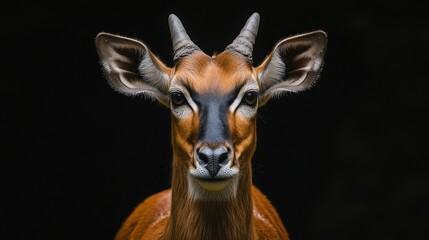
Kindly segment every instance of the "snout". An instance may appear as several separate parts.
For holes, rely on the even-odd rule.
[[[196,149],[196,158],[198,164],[206,169],[211,177],[211,178],[215,178],[219,172],[221,168],[229,163],[231,159],[231,148],[223,144],[218,145],[204,145]]]
[[[200,185],[204,188],[210,190],[219,190],[225,187],[229,182],[232,178],[238,175],[238,167],[233,165],[234,155],[232,146],[228,143],[214,144],[201,143],[196,146],[194,155],[195,157],[195,168],[192,167],[190,170],[190,175],[195,178]]]

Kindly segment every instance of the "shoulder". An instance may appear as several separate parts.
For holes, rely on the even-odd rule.
[[[115,239],[117,240],[122,239],[128,239],[132,236],[134,237],[143,235],[147,229],[153,226],[158,223],[164,222],[168,219],[170,215],[171,195],[171,191],[172,190],[168,189],[152,195],[147,198],[136,207],[133,211],[128,217],[122,225]]]
[[[163,208],[167,207],[164,205],[168,205],[168,210],[171,202],[171,189],[167,189],[160,192],[154,194],[145,199],[137,208],[148,206],[152,206],[158,208]]]
[[[283,223],[278,213],[275,208],[269,200],[257,187],[253,186],[252,188],[253,204],[253,213],[255,226],[255,230],[262,239],[280,239],[284,240],[288,239],[288,235]]]

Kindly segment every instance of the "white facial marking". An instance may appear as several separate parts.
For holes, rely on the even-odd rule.
[[[257,105],[254,107],[249,106],[245,104],[241,104],[244,96],[245,96],[245,94],[252,91],[259,92],[259,88],[256,82],[249,82],[241,88],[236,98],[230,106],[229,109],[230,112],[236,112],[241,116],[249,118],[250,117],[254,116],[256,113]]]
[[[177,92],[182,93],[185,98],[187,102],[187,103],[184,104],[180,106],[175,106],[171,105],[171,110],[173,114],[177,117],[182,119],[190,117],[192,115],[192,111],[197,112],[198,112],[198,107],[196,103],[193,100],[190,94],[187,89],[183,87],[178,84],[173,83],[171,87],[170,88],[170,93],[173,92]]]

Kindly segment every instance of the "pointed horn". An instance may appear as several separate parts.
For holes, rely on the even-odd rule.
[[[253,13],[249,18],[246,23],[245,25],[240,32],[240,33],[231,44],[226,47],[226,50],[229,50],[237,52],[248,58],[252,63],[253,59],[252,55],[253,49],[253,47],[255,43],[255,39],[257,35],[259,26],[260,16],[258,13]]]
[[[170,30],[171,38],[173,46],[174,56],[173,60],[176,62],[182,58],[191,54],[195,51],[201,51],[199,47],[193,43],[188,35],[181,22],[177,16],[173,14],[170,14],[168,21]]]

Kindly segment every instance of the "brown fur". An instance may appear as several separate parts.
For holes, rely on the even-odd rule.
[[[235,164],[239,165],[240,173],[236,197],[230,200],[218,201],[199,200],[191,199],[188,194],[188,187],[187,172],[191,164],[195,162],[194,149],[199,121],[196,113],[184,119],[172,118],[172,135],[173,163],[172,184],[171,188],[151,196],[142,202],[125,221],[117,235],[115,240],[130,239],[141,240],[145,239],[152,240],[159,239],[172,240],[192,240],[197,239],[212,240],[252,240],[257,239],[284,240],[288,239],[288,235],[278,214],[270,202],[252,183],[251,160],[256,147],[256,118],[244,118],[228,112],[228,121],[236,159]],[[255,71],[251,64],[238,54],[226,52],[211,57],[199,52],[182,59],[171,73],[175,76],[172,81],[177,81],[176,84],[186,86],[196,92],[204,94],[214,94],[221,96],[228,93],[248,81],[256,81]]]
[[[226,52],[211,57],[199,51],[190,57],[184,59],[176,66],[174,74],[177,80],[184,85],[188,85],[198,93],[205,93],[213,91],[217,91],[219,94],[226,93],[235,88],[235,86],[239,85],[249,80],[249,76],[252,76],[253,72],[253,68],[250,63],[245,61],[242,57],[237,54]]]
[[[269,201],[252,183],[252,159],[256,146],[256,121],[257,107],[263,106],[270,98],[280,96],[285,93],[302,91],[313,86],[320,73],[327,42],[327,34],[321,30],[298,35],[284,39],[277,43],[272,51],[259,66],[254,67],[251,62],[251,49],[245,46],[254,44],[252,34],[256,36],[259,19],[259,15],[255,13],[249,20],[242,32],[222,53],[212,56],[206,55],[189,39],[176,15],[170,15],[168,24],[176,30],[171,31],[175,54],[176,65],[171,68],[162,63],[142,41],[107,33],[98,33],[96,40],[97,49],[105,75],[111,86],[121,93],[132,96],[141,95],[154,99],[172,110],[171,135],[173,155],[171,188],[149,197],[140,204],[124,222],[117,234],[115,240],[131,239],[170,240],[230,240],[258,240],[262,239],[279,240],[288,240],[288,234],[274,207]],[[216,146],[218,156],[210,155],[210,161],[206,161],[207,145],[213,150]],[[215,183],[214,178],[218,177],[223,181]],[[200,116],[203,121],[200,127]]]
[[[267,198],[254,185],[251,189],[251,193],[253,200],[253,211],[251,215],[243,211],[236,212],[247,203],[237,200],[230,203],[207,203],[209,202],[197,203],[185,202],[181,208],[180,215],[184,217],[176,226],[172,226],[169,228],[179,228],[181,225],[190,227],[178,230],[174,235],[166,231],[169,227],[171,199],[172,189],[165,190],[149,197],[140,204],[127,219],[118,233],[115,239],[137,239],[141,240],[168,239],[258,239],[274,240],[288,239],[288,236],[279,216]],[[211,229],[207,229],[199,221],[208,221]],[[195,208],[200,209],[205,211],[195,211]],[[253,225],[253,227],[245,226],[246,225]]]

